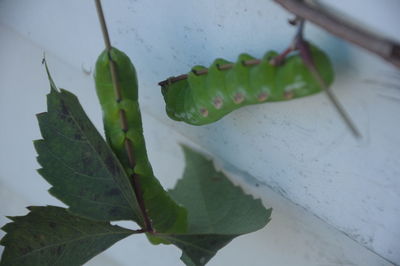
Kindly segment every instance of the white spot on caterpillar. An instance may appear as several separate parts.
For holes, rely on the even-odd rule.
[[[265,92],[261,92],[257,97],[258,101],[261,102],[262,102],[268,99],[269,95],[269,94]]]
[[[235,104],[239,104],[243,102],[245,98],[243,94],[241,93],[237,93],[234,95],[234,99],[233,99]]]
[[[200,112],[203,117],[207,117],[209,113],[207,109],[206,108],[202,108],[201,107]]]
[[[220,109],[223,105],[223,101],[222,98],[218,97],[216,97],[213,101],[213,103],[216,109]]]
[[[290,91],[303,88],[304,87],[308,84],[303,80],[301,76],[296,76],[295,78],[295,82],[292,83],[286,86],[284,90],[286,91]]]

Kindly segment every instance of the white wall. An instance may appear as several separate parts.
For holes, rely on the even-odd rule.
[[[379,59],[340,40],[311,25],[307,25],[306,36],[329,53],[336,69],[336,81],[332,87],[364,135],[362,141],[355,141],[323,94],[283,103],[276,103],[243,108],[210,126],[194,127],[168,120],[164,112],[164,106],[157,82],[169,76],[187,72],[195,64],[209,65],[215,57],[222,57],[232,60],[242,51],[261,57],[267,49],[283,50],[291,39],[294,31],[285,21],[291,16],[271,1],[256,0],[206,1],[138,1],[103,1],[113,45],[129,53],[135,64],[140,78],[140,97],[150,154],[155,170],[165,184],[171,186],[181,172],[182,160],[176,142],[181,141],[197,144],[215,156],[224,160],[225,166],[233,171],[245,171],[256,179],[249,180],[242,172],[235,178],[275,209],[272,223],[263,231],[236,241],[217,257],[209,265],[245,265],[245,259],[254,261],[252,265],[265,265],[270,260],[272,265],[390,265],[379,256],[400,265],[400,180],[400,131],[398,114],[400,110],[400,73]],[[38,168],[31,140],[40,138],[34,114],[44,110],[48,85],[40,61],[44,50],[47,54],[56,84],[76,93],[95,124],[101,129],[101,117],[91,78],[83,72],[91,69],[103,45],[93,1],[3,0],[0,4],[1,73],[0,78],[0,135],[1,147],[0,154],[1,207],[2,225],[6,222],[4,215],[22,214],[24,205],[53,204],[58,202],[43,192],[49,187],[33,170]],[[383,34],[400,39],[399,17],[400,5],[398,1],[332,1],[336,8],[347,7],[347,12]],[[143,247],[144,239],[118,244],[106,253],[111,265],[128,265],[135,247]],[[148,254],[160,252],[160,257],[147,258],[143,254],[142,265],[177,265],[178,252],[173,248],[148,246]],[[239,248],[250,246],[243,255],[237,256]],[[376,83],[390,83],[397,86],[386,86]],[[9,198],[15,199],[14,205],[9,204]],[[254,186],[256,182],[262,186],[257,190]],[[378,256],[362,247],[376,252]]]

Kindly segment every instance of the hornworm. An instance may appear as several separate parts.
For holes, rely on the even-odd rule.
[[[298,53],[288,57],[278,64],[273,60],[279,55],[273,51],[268,51],[261,60],[246,54],[241,54],[236,63],[229,62],[223,59],[216,59],[208,69],[203,66],[196,66],[186,75],[168,79],[160,83],[166,106],[166,110],[169,117],[175,120],[182,121],[194,125],[202,125],[211,123],[220,119],[234,110],[246,105],[277,101],[285,101],[313,94],[322,90],[320,85],[306,66]],[[314,45],[309,44],[311,55],[315,65],[321,76],[327,85],[332,84],[334,77],[333,68],[326,54]]]
[[[117,156],[124,167],[128,175],[132,177],[136,194],[139,204],[143,203],[144,220],[148,219],[146,229],[151,231],[154,230],[161,232],[172,232],[176,233],[186,230],[186,210],[174,202],[163,189],[160,183],[154,176],[152,168],[148,160],[143,133],[141,115],[138,102],[138,83],[135,69],[128,56],[114,47],[101,53],[96,63],[95,72],[95,81],[97,94],[103,111],[103,119],[106,137],[107,141]],[[118,82],[120,90],[116,94],[113,82],[113,74]],[[115,64],[116,70],[114,74],[110,69],[110,63],[111,59]],[[163,202],[164,207],[160,209],[159,202]]]

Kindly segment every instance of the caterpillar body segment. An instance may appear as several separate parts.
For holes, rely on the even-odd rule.
[[[276,65],[270,62],[279,54],[270,50],[260,61],[247,54],[241,54],[235,64],[223,59],[216,59],[208,69],[202,66],[196,66],[187,74],[187,78],[172,82],[168,80],[162,83],[162,90],[166,104],[166,110],[169,117],[178,121],[182,121],[194,125],[203,125],[217,121],[229,113],[243,106],[267,102],[282,101],[303,97],[320,92],[322,88],[302,60],[299,54],[295,54],[288,57],[282,62]],[[328,87],[333,81],[334,75],[332,66],[326,54],[318,48],[310,44],[310,51],[317,69]]]
[[[137,83],[136,72],[128,57],[117,49],[113,48],[110,52],[111,56],[116,63],[117,67],[117,77],[121,90],[121,98],[119,102],[116,98],[114,88],[109,67],[109,58],[106,50],[101,53],[96,63],[95,76],[96,90],[103,112],[103,118],[105,133],[107,141],[122,163],[129,175],[133,173],[133,169],[129,167],[129,163],[124,146],[125,139],[128,139],[137,146],[142,147],[144,143],[142,135],[141,120],[141,116],[137,100],[138,98],[138,87]],[[147,165],[147,155],[145,156],[137,156],[139,161],[136,164],[139,169],[143,162]],[[120,112],[123,112],[128,125],[121,125],[120,118]]]

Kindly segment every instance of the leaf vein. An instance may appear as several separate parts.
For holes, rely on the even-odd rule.
[[[80,176],[97,180],[107,180],[111,181],[111,178],[109,177],[102,177],[92,176],[82,172],[77,171],[71,166],[59,157],[59,156],[52,152],[50,148],[46,147],[45,148],[49,154],[51,154],[53,158],[60,162],[60,163],[68,169],[73,173]],[[48,167],[42,167],[45,169]]]

